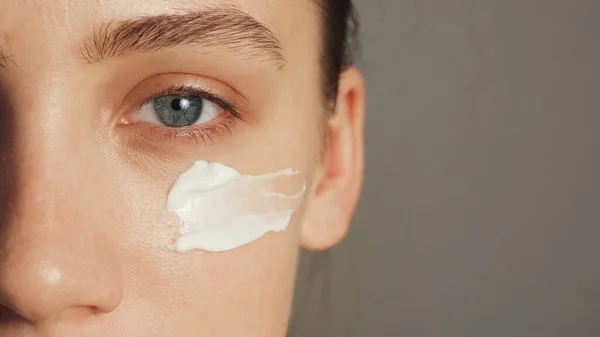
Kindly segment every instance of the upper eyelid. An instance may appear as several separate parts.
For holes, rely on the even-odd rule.
[[[192,95],[196,96],[201,97],[210,101],[218,105],[229,113],[238,118],[244,121],[244,116],[239,112],[239,108],[232,103],[215,94],[208,91],[195,88],[190,86],[183,85],[181,86],[173,86],[169,87],[163,91],[159,91],[148,98],[140,105],[140,107],[146,104],[151,103],[151,101],[159,97],[170,95]]]

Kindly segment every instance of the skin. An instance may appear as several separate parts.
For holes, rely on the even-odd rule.
[[[10,61],[0,71],[0,300],[0,336],[244,336],[249,337],[284,336],[288,325],[299,248],[326,250],[338,243],[347,232],[362,184],[363,152],[364,85],[360,73],[352,67],[343,73],[334,112],[326,110],[321,89],[319,11],[310,0],[239,0],[235,1],[133,0],[5,0],[0,2],[0,46]],[[306,197],[286,232],[270,234],[246,246],[224,253],[193,252],[181,255],[166,248],[178,234],[178,219],[166,210],[166,195],[176,178],[197,160],[216,161],[233,167],[244,174],[266,174],[286,168],[299,169],[308,188]],[[219,46],[186,45],[173,46],[154,53],[134,52],[93,64],[84,61],[78,47],[101,23],[144,16],[186,12],[224,5],[235,6],[272,30],[284,49],[285,65],[277,69],[272,61],[249,57]],[[168,127],[137,121],[131,116],[147,97],[169,86],[195,85],[236,103],[245,120],[221,117],[203,125],[192,126],[200,133],[193,137],[169,133]],[[214,127],[226,119],[228,128]]]

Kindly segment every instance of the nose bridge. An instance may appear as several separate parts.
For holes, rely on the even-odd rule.
[[[5,117],[7,121],[5,128],[10,137],[6,141],[11,145],[5,146],[5,169],[10,173],[5,179],[4,184],[7,188],[7,200],[12,214],[28,223],[40,226],[57,221],[62,222],[64,227],[70,225],[73,221],[59,221],[61,217],[72,218],[78,216],[77,208],[71,207],[69,214],[63,214],[68,210],[67,206],[87,202],[81,198],[70,198],[77,189],[85,172],[80,154],[93,145],[80,138],[81,130],[87,122],[82,114],[78,114],[64,102],[68,88],[52,77],[60,74],[50,72],[39,74],[39,78],[30,85],[21,83],[17,86]]]
[[[0,238],[0,303],[25,319],[33,322],[46,321],[60,316],[72,309],[88,308],[90,312],[109,312],[118,306],[121,298],[120,269],[106,234],[98,223],[99,219],[93,207],[93,193],[82,189],[82,176],[88,174],[83,160],[76,155],[82,150],[81,142],[73,141],[74,134],[67,123],[60,123],[64,114],[49,115],[42,109],[15,112],[10,119],[10,136],[2,146],[5,150],[2,156],[4,165],[0,169],[0,205],[1,209]]]
[[[49,225],[59,222],[61,226],[52,228],[49,233],[59,232],[67,226],[71,225],[70,221],[62,221],[65,203],[70,200],[63,200],[73,187],[77,163],[72,160],[66,160],[65,154],[74,150],[68,148],[68,141],[61,139],[61,134],[70,135],[66,130],[60,130],[60,123],[53,125],[49,122],[44,109],[34,105],[13,112],[11,130],[10,148],[8,148],[4,157],[5,165],[2,170],[9,174],[4,177],[6,213],[10,217],[4,225],[5,229],[11,231],[31,231],[43,234]]]
[[[72,232],[76,230],[73,217],[77,217],[77,212],[68,213],[68,205],[74,206],[78,199],[69,200],[68,195],[73,188],[68,176],[62,173],[61,169],[70,170],[66,167],[61,165],[72,165],[68,162],[61,163],[43,151],[32,149],[38,145],[17,144],[14,149],[16,153],[9,157],[10,180],[4,184],[8,186],[5,192],[4,222],[1,228],[3,241],[9,240],[20,240],[20,247],[32,246],[37,241],[45,241],[61,237],[63,242],[69,239]],[[44,249],[45,245],[39,243],[34,246]]]

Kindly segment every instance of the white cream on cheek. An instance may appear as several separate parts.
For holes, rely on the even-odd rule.
[[[276,173],[257,176],[241,175],[237,170],[219,163],[209,163],[205,161],[197,161],[192,168],[182,174],[177,180],[168,194],[168,210],[177,214],[181,221],[180,236],[171,247],[178,252],[187,252],[195,249],[213,252],[219,252],[231,250],[257,240],[269,232],[281,232],[287,230],[292,214],[296,211],[303,199],[305,188],[303,183],[298,193],[290,195],[278,192],[275,187],[277,180],[297,176],[300,172],[288,169]]]

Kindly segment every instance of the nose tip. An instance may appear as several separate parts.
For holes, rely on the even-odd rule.
[[[42,259],[33,259],[29,257],[24,259],[2,259],[0,273],[0,303],[20,318],[36,324],[50,321],[76,319],[85,316],[111,312],[119,306],[122,294],[118,278],[101,273],[93,266],[77,265],[67,259],[63,259],[62,263],[50,258]]]
[[[47,263],[42,263],[30,262],[28,266],[23,266],[18,269],[14,269],[9,272],[3,272],[0,278],[0,289],[2,289],[2,296],[1,300],[4,306],[20,317],[32,322],[50,320],[54,315],[58,315],[69,307],[68,299],[65,293],[66,281],[61,270]],[[5,261],[4,265],[15,265],[12,263],[8,263]],[[15,266],[11,268],[19,268]]]

